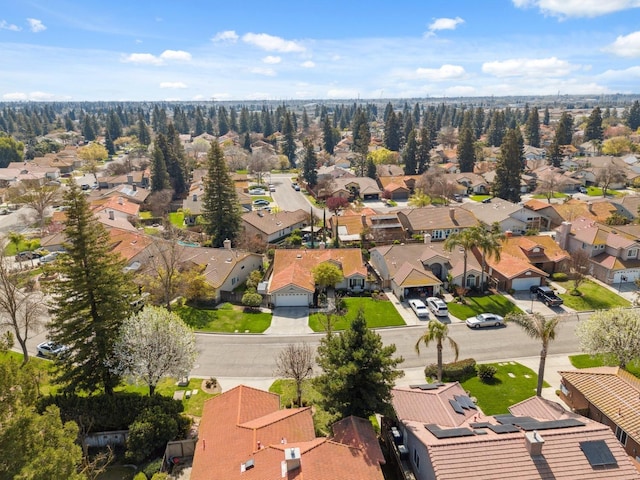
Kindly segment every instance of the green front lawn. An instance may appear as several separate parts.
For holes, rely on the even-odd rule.
[[[580,285],[578,290],[583,294],[579,296],[575,296],[570,293],[573,289],[573,281],[558,282],[554,282],[567,290],[567,293],[558,295],[564,300],[564,305],[577,311],[605,310],[617,307],[627,307],[631,305],[629,301],[594,282],[586,280]]]
[[[598,187],[591,186],[587,187],[587,195],[592,196],[603,196],[603,193],[602,188]],[[621,193],[614,190],[608,189],[607,190],[607,195],[612,196],[619,196],[623,195]]]
[[[488,383],[484,383],[476,376],[461,382],[462,387],[477,399],[477,403],[485,415],[507,414],[508,407],[536,395],[537,375],[532,370],[516,362],[503,362],[490,364],[496,367],[497,372],[493,380]],[[543,387],[550,387],[545,381]],[[512,374],[516,377],[511,377],[508,373]]]
[[[169,220],[171,224],[178,228],[183,229],[185,228],[184,219],[184,213],[182,212],[173,212],[169,213]]]
[[[552,192],[552,197],[550,198],[567,198],[568,196],[567,194],[559,192]],[[534,197],[532,198],[539,199],[548,199],[547,195],[543,194],[537,194],[532,196]]]
[[[139,218],[142,219],[151,219],[152,217],[152,212],[150,211],[143,211],[139,212]]]
[[[12,256],[19,252],[26,251],[32,251],[40,248],[40,239],[36,239],[28,240],[25,239],[19,243],[17,249],[14,243],[8,242],[5,248],[4,253],[5,256]]]
[[[522,311],[505,297],[501,295],[488,295],[479,297],[465,297],[465,305],[452,302],[447,305],[450,313],[457,318],[463,320],[481,313],[492,313],[505,316],[509,313],[522,313]]]
[[[374,300],[369,297],[348,297],[344,299],[347,309],[346,315],[340,318],[332,327],[335,330],[345,330],[356,316],[360,308],[364,308],[364,314],[369,328],[374,328],[405,325],[404,321],[393,304],[389,301],[385,300]],[[323,332],[325,329],[321,321],[325,317],[320,313],[316,313],[309,316],[309,326],[316,332]]]
[[[226,303],[215,309],[201,309],[193,307],[187,305],[175,308],[175,311],[186,323],[197,331],[212,332],[239,333],[262,333],[271,325],[272,313],[254,312],[245,312],[244,307],[236,306]]]
[[[615,360],[607,358],[603,355],[578,354],[580,355],[573,355],[569,356],[571,363],[574,367],[579,369],[606,366],[617,366]],[[640,378],[640,359],[637,360],[626,366],[625,370]]]
[[[471,195],[469,198],[474,201],[478,202],[482,202],[482,201],[492,197],[491,195]]]

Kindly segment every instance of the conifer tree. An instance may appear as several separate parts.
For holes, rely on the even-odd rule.
[[[640,126],[640,102],[637,100],[635,100],[632,105],[628,112],[628,117],[627,115],[626,121],[628,126],[632,131],[636,131]],[[614,108],[613,113],[617,112]]]
[[[460,170],[460,172],[473,172],[476,159],[473,133],[470,126],[464,125],[463,126],[459,139],[457,154]]]
[[[296,150],[294,134],[294,128],[292,122],[291,114],[287,112],[284,119],[282,132],[284,136],[284,142],[282,146],[282,153],[288,158],[291,168],[295,168],[296,164],[295,160],[296,158]]]
[[[501,155],[497,164],[493,192],[495,196],[516,203],[520,201],[521,176],[523,161],[523,153],[521,143],[521,137],[516,129],[508,129],[505,135],[501,147]]]
[[[49,333],[52,340],[68,347],[68,351],[58,357],[55,381],[68,391],[84,390],[94,392],[101,389],[110,395],[121,379],[112,372],[107,363],[112,354],[114,342],[123,319],[129,315],[135,288],[129,276],[124,273],[125,261],[117,254],[112,253],[109,234],[93,215],[86,198],[77,184],[72,183],[65,197],[67,219],[64,234],[67,240],[64,245],[66,252],[58,258],[54,266],[59,275],[58,279],[51,284],[50,290],[53,300],[49,310],[52,316]]]
[[[334,129],[331,125],[328,114],[323,121],[323,146],[325,150],[328,154],[333,155],[335,146],[336,144],[335,140]]]
[[[548,126],[550,122],[550,114],[548,106],[546,107],[545,108],[543,118],[543,124],[546,126]]]
[[[406,144],[403,151],[402,157],[404,165],[404,171],[405,175],[415,175],[417,172],[417,155],[418,145],[416,139],[416,130],[412,130],[409,136]]]
[[[178,132],[173,124],[169,124],[167,136],[168,151],[165,155],[165,162],[171,185],[177,197],[179,197],[185,193],[187,189],[185,153],[184,148],[180,140]]]
[[[240,227],[240,212],[234,183],[227,166],[222,149],[216,140],[213,140],[209,151],[207,161],[208,172],[204,184],[203,215],[207,223],[206,228],[207,233],[212,237],[212,244],[216,247],[222,247],[225,240],[229,239],[233,242],[237,237]]]
[[[555,136],[560,146],[561,145],[567,145],[571,144],[573,135],[573,117],[567,112],[563,112],[556,128]]]
[[[539,149],[540,145],[540,138],[539,117],[538,108],[534,107],[529,113],[528,120],[526,126],[526,132],[528,144]]]
[[[305,155],[303,165],[303,177],[306,183],[312,188],[317,184],[317,157],[314,148],[313,143],[307,138],[304,143],[305,151]]]
[[[428,170],[430,165],[430,153],[432,146],[431,136],[427,127],[423,127],[420,131],[420,141],[417,152],[416,156],[417,164],[417,173],[421,174]]]
[[[600,108],[597,105],[592,111],[587,121],[586,126],[584,130],[584,141],[598,140],[602,141],[603,139],[602,117]]]
[[[163,134],[159,134],[155,143],[151,165],[151,192],[157,192],[166,189],[169,185],[168,176],[162,145],[164,145],[166,151],[166,139]]]

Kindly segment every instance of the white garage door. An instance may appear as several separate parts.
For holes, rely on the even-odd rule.
[[[627,270],[623,272],[615,272],[613,283],[615,284],[619,283],[632,282],[639,278],[639,272],[636,270]]]
[[[540,285],[540,277],[533,277],[531,278],[520,278],[512,280],[512,288],[517,291],[528,290],[530,287],[535,285],[538,286]]]
[[[286,306],[309,306],[309,297],[307,293],[297,293],[295,294],[280,294],[276,296],[275,306],[279,307]]]

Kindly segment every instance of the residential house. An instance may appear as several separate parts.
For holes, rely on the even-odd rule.
[[[561,381],[561,398],[576,412],[607,426],[614,434],[628,455],[638,460],[640,456],[640,393],[640,380],[630,373],[619,367],[598,367],[567,371],[560,371]]]
[[[338,216],[333,215],[328,221],[328,225],[335,239],[336,234],[341,242],[345,243],[361,241],[363,235],[369,240],[382,243],[405,239],[405,234],[404,229],[395,212],[391,212],[384,214],[380,214],[369,208],[364,208],[358,211],[350,210],[345,210],[342,215]]]
[[[540,226],[546,223],[542,215],[524,207],[523,205],[517,204],[495,197],[487,203],[477,202],[465,202],[459,207],[468,211],[474,215],[476,219],[488,226],[499,225],[500,231],[505,232],[509,231],[516,235],[524,234],[527,230],[536,229],[540,229]]]
[[[356,175],[346,169],[339,167],[335,165],[329,166],[323,166],[317,169],[317,175],[318,183],[326,179],[349,178],[356,178]]]
[[[518,237],[508,235],[501,243],[501,254],[506,254],[519,259],[528,263],[550,275],[564,270],[564,266],[570,256],[568,252],[562,249],[551,236],[547,235],[524,236]]]
[[[311,407],[281,409],[279,395],[241,385],[205,401],[194,456],[190,480],[274,480],[287,479],[334,480],[339,479],[362,480],[383,480],[381,466],[385,461],[374,431],[369,420],[353,417],[348,417],[333,425],[333,436],[316,438]]]
[[[117,186],[127,184],[133,187],[133,185],[139,188],[150,188],[150,171],[148,169],[143,171],[133,171],[123,175],[107,176],[98,178],[98,185],[100,189],[107,189],[117,187]]]
[[[405,230],[408,236],[429,234],[432,240],[445,240],[450,234],[455,233],[472,226],[480,224],[473,214],[459,207],[442,207],[426,206],[428,207],[405,209],[397,211],[397,215]]]
[[[318,192],[318,196],[322,198],[334,197],[336,196],[348,199],[350,202],[355,199],[368,200],[378,200],[382,193],[375,179],[367,177],[355,177],[351,178],[343,177],[339,178],[334,178],[323,190]]]
[[[532,171],[532,175],[537,179],[537,188],[541,188],[549,190],[553,189],[553,193],[573,193],[577,191],[579,187],[583,185],[582,181],[572,177],[571,175],[559,168],[547,165],[544,165]],[[548,192],[541,192],[544,194]]]
[[[378,178],[383,177],[399,177],[404,176],[404,170],[403,166],[399,165],[387,164],[380,164],[376,166],[377,174]]]
[[[378,182],[381,188],[390,199],[397,200],[405,200],[414,193],[417,184],[421,177],[420,175],[399,175],[395,176],[382,176],[378,177]]]
[[[520,181],[520,193],[524,194],[529,192],[535,189],[536,183],[535,177],[528,175],[522,174]],[[494,169],[481,174],[482,176],[489,185],[495,184],[496,170]]]
[[[387,438],[402,465],[411,468],[416,480],[537,479],[571,480],[578,479],[639,479],[638,472],[607,426],[566,410],[558,404],[539,397],[533,397],[510,407],[508,414],[486,416],[457,382],[450,384],[426,384],[392,389],[392,403],[397,421],[395,428]]]
[[[625,195],[621,197],[616,197],[611,199],[611,204],[617,208],[617,213],[624,216],[630,221],[635,220],[638,216],[640,212],[640,195]]]
[[[598,222],[604,223],[611,215],[617,212],[616,205],[606,200],[585,202],[577,199],[570,199],[562,203],[549,203],[535,199],[525,202],[524,207],[535,212],[543,217],[549,219],[549,228],[555,228],[565,221],[572,221],[577,218],[582,217]]]
[[[272,213],[264,211],[253,211],[243,214],[241,218],[241,224],[247,237],[266,243],[276,243],[292,233],[293,230],[302,228],[309,223],[309,212],[299,209],[293,212],[283,211]]]
[[[561,248],[569,252],[582,251],[589,255],[590,264],[588,273],[597,279],[608,284],[618,284],[624,282],[632,282],[640,278],[640,243],[639,236],[640,232],[638,228],[627,228],[605,225],[586,218],[580,217],[571,222],[565,222],[556,229],[556,240]]]
[[[313,269],[318,265],[325,262],[329,262],[341,269],[344,279],[334,288],[358,292],[362,292],[370,287],[367,278],[367,268],[364,262],[361,249],[357,248],[342,248],[340,249],[320,249],[316,250],[300,249],[277,249],[274,256],[271,273],[268,281],[268,292],[270,296],[270,302],[274,307],[287,306],[308,306],[315,303],[316,284],[314,280]]]
[[[133,203],[141,205],[144,203],[151,193],[151,191],[145,188],[138,188],[137,185],[123,184],[107,190],[106,191],[97,189],[91,191],[90,195],[88,196],[88,200],[90,201],[112,197],[122,197]]]
[[[232,292],[246,281],[252,271],[261,269],[263,265],[263,259],[262,255],[232,248],[231,240],[225,240],[222,248],[193,247],[180,245],[173,246],[167,241],[159,239],[149,248],[132,258],[132,263],[136,262],[141,272],[154,276],[155,268],[167,268],[162,263],[162,259],[171,248],[175,249],[175,256],[179,264],[184,267],[194,267],[215,290],[213,301],[220,302],[222,292]]]
[[[184,221],[186,225],[191,226],[196,224],[196,220],[198,216],[202,215],[203,211],[204,188],[201,182],[197,184],[192,184],[188,196],[183,200],[182,207],[184,215]]]
[[[58,168],[45,165],[40,165],[31,161],[23,162],[10,162],[5,169],[0,169],[0,173],[3,176],[2,181],[3,186],[9,186],[21,182],[27,185],[39,186],[43,185],[49,181],[57,181],[60,177],[60,172]]]
[[[548,274],[544,271],[532,265],[528,259],[523,259],[519,256],[511,255],[507,253],[501,253],[499,260],[493,257],[486,257],[487,270],[489,281],[492,287],[498,290],[505,291],[528,291],[533,286],[543,285]],[[480,259],[480,251],[474,250],[476,258]]]
[[[129,200],[124,197],[121,196],[117,197],[109,197],[91,202],[90,207],[95,214],[104,211],[106,211],[111,219],[118,217],[118,218],[127,219],[130,217],[136,217],[139,215],[140,205]]]
[[[481,195],[488,194],[490,191],[491,187],[482,176],[475,173],[466,172],[451,174],[452,179],[465,188],[465,194]],[[449,175],[445,175],[444,178],[448,179]]]
[[[609,189],[619,189],[624,188],[627,183],[632,183],[634,179],[640,175],[632,168],[620,157],[604,156],[593,156],[586,159],[581,167],[570,173],[571,177],[580,180],[583,185],[597,185],[599,173],[612,165],[618,168],[625,173],[625,180],[620,182],[613,183],[609,185]]]
[[[463,255],[457,250],[450,252],[444,250],[442,243],[432,243],[426,233],[424,243],[416,244],[379,246],[371,249],[369,262],[382,282],[383,288],[390,288],[398,298],[403,299],[439,295],[450,274],[454,285],[463,285],[464,262]],[[471,288],[480,286],[481,267],[472,253],[468,251],[466,286]]]

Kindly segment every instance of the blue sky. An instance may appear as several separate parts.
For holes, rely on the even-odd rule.
[[[263,1],[131,0],[126,1],[0,0],[0,100],[84,101],[107,100],[254,100],[396,98],[477,96],[640,93],[640,0],[484,0],[306,1]]]

